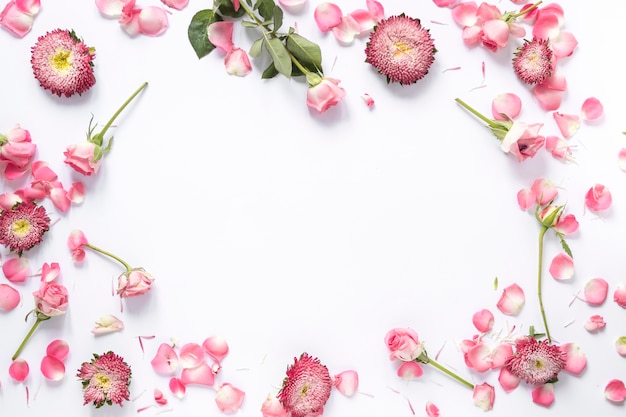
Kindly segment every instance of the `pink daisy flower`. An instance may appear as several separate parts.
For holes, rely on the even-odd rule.
[[[555,381],[560,371],[564,369],[566,364],[566,354],[556,345],[551,345],[547,340],[539,341],[533,337],[524,337],[516,342],[516,353],[505,361],[505,367],[507,371],[530,384],[539,385]]]
[[[10,210],[4,210],[0,212],[0,243],[12,251],[16,252],[21,256],[22,252],[31,248],[41,243],[44,233],[49,230],[50,220],[44,207],[38,206],[34,203],[21,202],[17,204]]]
[[[42,87],[59,96],[63,95],[69,97],[75,94],[80,95],[88,90],[95,84],[94,68],[95,49],[86,45],[82,40],[78,38],[73,30],[56,29],[38,38],[37,43],[32,48],[31,62],[34,75]]]
[[[397,82],[403,85],[411,84],[423,78],[428,72],[430,67],[434,61],[434,55],[437,51],[429,31],[422,26],[420,20],[402,14],[379,21],[370,35],[365,51],[366,61],[377,69],[379,73],[387,76],[387,82]]]
[[[553,52],[548,44],[548,40],[544,39],[538,39],[534,38],[531,42],[525,40],[524,44],[518,49],[513,60],[513,68],[518,78],[526,84],[540,84],[550,76],[552,71],[552,62]]]
[[[294,364],[289,367],[280,392],[277,397],[282,404],[286,411],[291,413],[291,417],[314,417],[323,414],[323,408],[330,396],[332,385],[332,381],[327,367],[321,364],[319,359],[311,357],[307,353],[303,353],[299,359],[294,357]]]
[[[122,406],[122,402],[129,399],[129,388],[131,377],[131,368],[126,363],[123,358],[110,351],[102,355],[93,354],[94,358],[89,362],[83,362],[76,376],[82,380],[84,401],[84,405],[91,403],[97,408],[99,408],[106,404],[111,405],[114,403]]]

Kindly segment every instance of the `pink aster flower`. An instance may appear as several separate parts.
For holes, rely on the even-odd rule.
[[[535,38],[531,41],[525,40],[524,44],[518,49],[513,60],[513,66],[515,73],[520,80],[527,84],[540,84],[551,75],[553,67],[553,53],[548,44],[548,40]]]
[[[16,252],[21,256],[22,252],[28,250],[41,243],[44,235],[49,229],[51,221],[44,207],[31,203],[22,202],[17,204],[11,210],[2,210],[0,213],[0,243],[12,251]]]
[[[434,55],[437,51],[428,29],[422,26],[420,20],[401,14],[379,21],[371,34],[365,50],[366,62],[375,67],[379,73],[386,76],[388,83],[397,82],[403,85],[411,84],[423,78],[428,72],[434,61]]]
[[[541,341],[529,336],[519,339],[516,343],[514,355],[507,359],[505,366],[508,372],[530,384],[538,385],[547,383],[555,380],[560,372],[565,368],[566,362],[566,356],[557,345],[552,345],[546,340]]]
[[[80,95],[90,89],[95,83],[94,67],[95,49],[86,45],[72,30],[56,29],[39,38],[32,50],[31,63],[35,77],[43,88],[59,96],[63,95],[69,97],[75,94]]]
[[[110,351],[101,355],[93,354],[94,358],[89,362],[83,362],[76,376],[82,381],[83,389],[84,405],[91,403],[97,408],[99,408],[106,404],[111,405],[114,403],[122,406],[124,401],[128,401],[130,396],[129,387],[131,380],[131,369],[121,356]]]
[[[332,385],[332,379],[326,366],[322,365],[319,359],[312,357],[305,352],[298,358],[294,358],[294,363],[288,369],[280,392],[277,397],[287,412],[290,412],[292,417],[314,417],[322,414],[325,405],[330,396]]]

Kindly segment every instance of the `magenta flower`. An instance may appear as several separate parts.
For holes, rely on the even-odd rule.
[[[21,202],[16,205],[10,210],[2,210],[0,213],[0,243],[12,251],[16,252],[21,256],[22,252],[28,250],[41,243],[43,236],[49,229],[51,220],[43,206],[38,206],[34,203]]]
[[[307,353],[303,353],[299,358],[294,358],[294,364],[289,367],[280,392],[277,397],[282,404],[286,411],[290,412],[292,417],[314,417],[323,414],[323,408],[330,396],[332,385],[332,380],[327,367],[321,364],[319,359],[311,357]]]
[[[80,95],[90,89],[95,83],[94,67],[95,49],[86,45],[72,30],[56,29],[39,38],[32,50],[31,63],[35,77],[43,88],[49,90],[54,94],[69,97],[75,94]]]
[[[89,362],[83,362],[76,376],[81,379],[83,389],[84,405],[91,403],[97,408],[99,408],[106,404],[111,405],[114,403],[122,406],[123,401],[129,401],[129,386],[131,382],[131,368],[121,357],[110,351],[102,355],[93,354],[94,358]]]
[[[547,340],[539,341],[533,337],[528,336],[520,339],[516,343],[516,353],[508,359],[505,364],[505,368],[512,374],[530,384],[539,385],[555,381],[560,371],[564,370],[566,363],[566,354],[556,345],[552,345]]]
[[[546,80],[552,73],[553,67],[553,53],[548,44],[548,40],[535,38],[531,41],[525,40],[524,44],[518,49],[513,60],[513,66],[515,73],[520,80],[527,84],[539,84]]]
[[[388,83],[397,82],[403,85],[411,84],[423,78],[428,72],[434,60],[434,55],[437,51],[429,31],[422,26],[420,20],[401,14],[379,21],[371,34],[365,50],[366,62],[375,67],[379,73],[386,76]]]

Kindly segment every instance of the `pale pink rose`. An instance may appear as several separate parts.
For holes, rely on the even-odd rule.
[[[489,384],[485,382],[481,384],[475,385],[473,392],[473,400],[475,405],[484,411],[488,411],[492,409],[494,404],[495,396],[495,392],[494,387]]]
[[[535,156],[536,152],[545,144],[545,138],[539,135],[539,131],[543,125],[542,123],[528,124],[521,122],[514,122],[502,141],[501,148],[505,153],[510,153],[516,156],[518,162],[524,161],[526,159]]]
[[[389,331],[388,331],[385,337],[385,342],[390,352],[390,360],[413,361],[423,353],[424,349],[423,345],[419,342],[418,335],[412,328],[395,328]]]
[[[329,78],[324,78],[320,83],[308,89],[306,102],[309,107],[314,109],[321,113],[323,113],[331,107],[339,103],[345,96],[345,90],[339,86],[340,80]]]
[[[118,279],[118,284],[117,293],[122,298],[126,298],[141,295],[149,291],[154,280],[151,274],[147,273],[143,268],[136,268],[120,275]]]
[[[40,288],[37,291],[33,292],[36,310],[45,315],[50,317],[62,315],[66,313],[68,302],[68,292],[66,287],[54,281],[42,281]]]
[[[89,176],[97,173],[102,161],[101,155],[102,151],[98,145],[88,141],[86,141],[68,146],[66,151],[64,152],[65,158],[64,162],[69,165],[78,172],[84,175]]]

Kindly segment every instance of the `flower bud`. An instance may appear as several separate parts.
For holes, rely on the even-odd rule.
[[[556,206],[550,205],[546,207],[541,211],[537,214],[537,218],[542,225],[548,228],[552,228],[557,224],[565,206]]]

